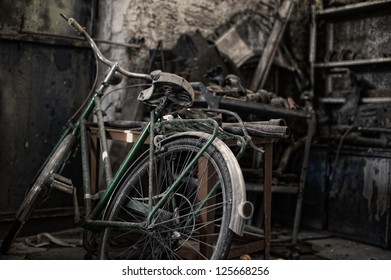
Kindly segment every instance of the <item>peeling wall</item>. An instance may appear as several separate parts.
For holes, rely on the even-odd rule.
[[[132,50],[122,48],[106,46],[106,54],[110,57],[119,61],[132,70],[138,72],[145,72],[149,51],[158,45],[159,40],[163,40],[163,48],[170,49],[175,45],[180,35],[189,32],[199,30],[204,37],[209,36],[220,26],[226,23],[231,17],[239,12],[250,10],[258,12],[266,17],[272,18],[278,6],[282,1],[276,0],[250,0],[246,1],[228,0],[219,1],[201,0],[190,0],[186,1],[174,0],[165,1],[153,0],[137,0],[133,1],[125,0],[119,0],[109,3],[101,2],[99,9],[100,28],[97,37],[119,42],[140,44],[140,49]],[[293,27],[287,30],[286,35],[290,37],[287,43],[294,44],[293,48],[299,59],[306,59],[307,45],[307,37],[306,32],[300,31],[307,21],[309,0],[301,0],[296,3],[292,18]],[[118,117],[116,110],[125,100],[123,95],[118,94],[105,100],[114,104],[108,112],[108,118],[114,119]],[[125,117],[135,117],[129,114]]]
[[[205,36],[213,32],[215,28],[224,23],[233,15],[239,11],[254,10],[260,13],[268,13],[272,12],[275,6],[273,1],[261,1],[257,0],[241,1],[228,0],[224,1],[192,0],[188,1],[172,0],[168,1],[150,0],[147,1],[139,0],[134,1],[123,0],[119,1],[115,1],[112,6],[106,3],[101,3],[100,12],[100,18],[103,23],[100,29],[99,36],[118,41],[137,43],[141,43],[143,47],[141,52],[139,52],[139,56],[146,55],[145,51],[149,49],[155,48],[159,40],[163,40],[165,48],[172,48],[180,35],[187,32],[198,30]]]

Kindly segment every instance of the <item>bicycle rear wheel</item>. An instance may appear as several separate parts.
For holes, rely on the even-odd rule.
[[[113,197],[105,215],[105,219],[111,221],[123,221],[141,223],[139,228],[108,228],[103,231],[100,247],[100,258],[106,259],[224,259],[228,254],[233,232],[229,229],[232,207],[232,183],[231,176],[241,176],[241,174],[230,174],[225,157],[234,155],[224,155],[216,148],[214,144],[210,145],[198,162],[180,181],[179,186],[174,193],[169,193],[168,189],[203,146],[205,141],[199,138],[179,138],[163,143],[153,160],[153,170],[152,201],[148,197],[149,179],[149,152],[145,153],[129,171],[118,191]],[[149,205],[156,205],[160,202],[160,207],[154,216],[148,221]],[[164,202],[160,201],[165,197],[167,198]]]

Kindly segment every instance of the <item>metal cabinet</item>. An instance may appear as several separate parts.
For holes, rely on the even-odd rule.
[[[389,29],[391,22],[391,1],[369,1],[337,7],[331,7],[313,12],[313,22],[311,32],[311,46],[314,93],[318,120],[317,135],[313,152],[319,155],[313,157],[310,165],[320,167],[314,173],[309,172],[308,182],[317,182],[316,176],[323,175],[323,180],[318,181],[321,185],[309,185],[306,190],[323,198],[320,205],[310,205],[307,198],[307,210],[323,210],[323,215],[317,221],[322,227],[344,236],[374,244],[389,247],[390,155],[391,116],[389,108],[391,104],[391,54],[390,50],[391,36]]]

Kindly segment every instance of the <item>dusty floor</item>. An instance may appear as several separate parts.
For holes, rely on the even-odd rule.
[[[387,250],[377,247],[341,238],[322,232],[305,231],[300,233],[299,237],[300,241],[296,246],[292,246],[286,241],[286,236],[280,232],[274,234],[274,238],[272,243],[271,254],[271,259],[322,260],[391,260],[391,249]],[[82,260],[86,258],[86,252],[82,245],[82,230],[77,228],[64,231],[51,233],[44,233],[24,238],[20,238],[15,242],[8,255],[0,255],[0,260],[10,259],[15,260],[19,259],[44,260]],[[251,254],[251,259],[263,259],[262,252]]]
[[[278,242],[278,240],[272,243],[271,254],[274,258],[306,260],[312,260],[316,259],[323,260],[391,260],[391,249],[386,249],[371,245],[342,238],[326,232],[304,231],[299,234],[299,243],[295,246],[289,245],[289,242]]]

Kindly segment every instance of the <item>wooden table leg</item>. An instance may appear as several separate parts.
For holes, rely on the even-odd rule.
[[[200,219],[201,223],[207,223],[208,225],[200,230],[205,237],[201,237],[200,252],[209,259],[213,252],[213,241],[214,224],[209,222],[215,220],[215,215],[214,211],[206,210],[210,205],[215,203],[215,198],[211,198],[206,204],[200,214]],[[206,198],[214,185],[216,184],[217,180],[216,174],[211,174],[211,165],[207,158],[201,157],[198,163],[198,177],[200,187],[199,188],[199,199],[202,200]]]

